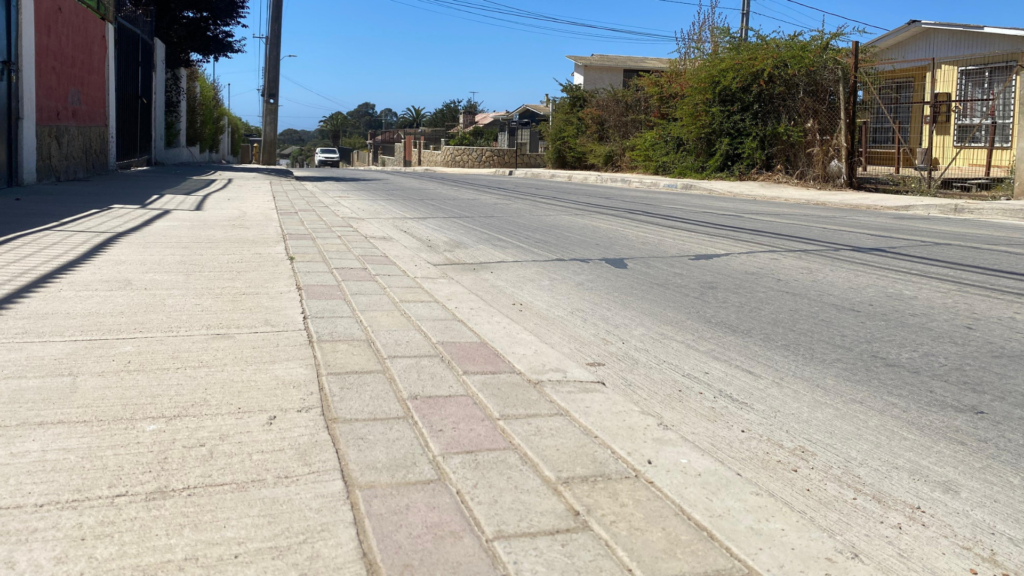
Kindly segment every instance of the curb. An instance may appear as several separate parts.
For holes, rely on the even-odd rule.
[[[614,175],[592,172],[559,171],[543,169],[466,169],[423,167],[403,168],[361,167],[355,169],[420,173],[487,175],[535,179],[584,184],[689,193],[754,200],[792,203],[827,207],[907,213],[923,215],[1024,222],[1024,201],[985,201],[919,197],[843,190],[839,191],[803,189],[788,185],[748,182],[702,181],[657,177]]]

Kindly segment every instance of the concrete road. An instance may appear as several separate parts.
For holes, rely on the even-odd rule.
[[[850,545],[873,565],[893,574],[1020,574],[1024,564],[1024,226],[1018,224],[837,209],[706,196],[482,176],[309,170],[296,174],[424,258],[566,356],[589,367],[611,387],[660,417],[662,421]]]

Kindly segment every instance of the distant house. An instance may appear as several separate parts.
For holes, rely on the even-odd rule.
[[[946,178],[960,179],[972,185],[1009,177],[1022,149],[1020,106],[1024,104],[1020,95],[1024,71],[1024,29],[913,20],[866,43],[863,51],[874,65],[862,69],[862,91],[866,110],[860,119],[866,136],[867,161],[864,170],[897,166],[895,148],[901,149],[901,163],[906,168],[945,173]]]
[[[521,126],[525,124],[535,126],[541,123],[549,121],[551,112],[550,106],[543,104],[525,104],[512,111],[503,114],[499,119],[506,122],[511,121],[517,122]]]
[[[462,114],[460,125],[449,131],[454,133],[476,129],[498,129],[502,122],[501,118],[509,113],[507,111],[498,111],[494,112],[485,112],[477,114],[467,113]]]
[[[540,104],[525,104],[512,111],[500,116],[502,129],[499,134],[498,147],[514,147],[509,144],[515,142],[524,147],[525,152],[536,153],[545,151],[545,143],[540,140],[540,130],[536,129],[541,125],[550,121],[551,111],[550,105]]]
[[[643,75],[662,72],[669,69],[674,59],[664,58],[595,54],[589,56],[567,56],[574,64],[573,83],[579,85],[588,90],[593,90],[609,88],[621,88],[629,84],[631,80]]]

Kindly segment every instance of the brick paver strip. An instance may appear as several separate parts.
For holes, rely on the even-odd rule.
[[[594,478],[622,478],[634,475],[604,447],[599,444],[565,416],[544,417],[508,420],[503,423],[512,433],[516,440],[525,447],[528,454],[539,463],[545,474],[553,481],[561,482],[573,479]]]
[[[343,340],[356,340],[366,338],[364,328],[353,318],[347,317],[336,317],[334,318],[311,318],[310,323],[310,327],[316,340],[322,341]]]
[[[419,288],[420,286],[416,280],[407,276],[388,276],[380,278],[390,289],[401,288]]]
[[[384,290],[377,282],[367,281],[343,281],[344,288],[350,295],[361,294],[381,295],[385,294]]]
[[[335,417],[341,420],[400,418],[405,414],[387,378],[382,374],[341,374],[327,376],[326,381],[334,412]]]
[[[448,455],[442,458],[442,462],[453,478],[488,537],[494,538],[533,533],[566,530],[579,526],[575,516],[553,489],[549,486],[530,468],[519,454],[512,450],[495,451]]]
[[[443,343],[441,347],[461,371],[467,374],[481,374],[510,373],[514,372],[514,368],[503,359],[489,346],[481,341],[476,343]]]
[[[568,486],[567,490],[584,515],[608,536],[613,545],[619,548],[639,572],[647,576],[679,576],[711,574],[725,576],[741,575],[748,573],[708,537],[694,526],[642,480],[634,479],[576,483]]]
[[[390,364],[400,387],[408,397],[433,396],[449,396],[466,395],[466,390],[447,364],[440,358],[436,356],[431,357],[413,358],[392,358]]]
[[[513,538],[495,541],[494,545],[514,576],[627,576],[627,572],[617,563],[607,548],[593,533],[571,533]]]
[[[321,359],[328,374],[375,372],[380,372],[383,368],[368,341],[360,340],[358,341],[339,341],[317,342],[317,346],[320,352]]]
[[[404,303],[403,306],[410,315],[418,321],[431,320],[455,320],[455,318],[445,307],[438,303],[420,303],[412,302],[410,303]]]
[[[481,397],[485,403],[499,418],[503,418],[548,415],[557,415],[561,413],[555,404],[549,401],[529,383],[518,374],[499,374],[497,375],[471,375],[467,378],[473,388]]]
[[[448,453],[506,449],[510,446],[495,426],[470,396],[453,396],[449,397],[422,398],[409,401],[410,405],[430,441],[435,452],[442,454]]]
[[[358,485],[384,485],[437,480],[437,475],[425,450],[409,421],[404,419],[338,423],[338,431],[342,449],[349,467],[350,478]]]
[[[367,264],[378,265],[394,265],[394,262],[389,258],[385,256],[366,256],[362,258]]]
[[[307,299],[304,304],[308,312],[309,317],[314,318],[345,317],[353,317],[353,312],[347,302],[341,299],[320,300],[312,299]]]
[[[414,330],[402,330],[398,331],[374,331],[374,336],[385,356],[390,358],[423,356],[436,357],[438,352],[430,342],[421,332]]]
[[[335,285],[304,285],[302,288],[305,298],[312,300],[344,300],[344,296],[339,286]]]
[[[435,302],[434,298],[425,290],[421,288],[391,288],[392,293],[400,302]]]
[[[336,279],[330,272],[326,270],[322,272],[309,272],[299,271],[298,274],[300,282],[304,285],[327,285],[336,284]]]
[[[415,328],[402,313],[397,311],[384,311],[380,312],[360,312],[364,321],[373,331],[396,330],[411,330]]]
[[[373,277],[370,272],[364,269],[342,268],[334,268],[335,272],[341,280],[355,280],[372,281]]]
[[[359,494],[379,561],[387,575],[448,576],[484,576],[499,574],[454,495],[448,487],[439,483],[359,490]]]
[[[451,320],[431,320],[419,322],[420,326],[437,342],[478,342],[479,338],[475,334],[459,321]]]
[[[389,311],[396,310],[396,306],[388,296],[384,295],[350,294],[352,303],[357,310],[364,311]]]
[[[294,265],[296,269],[301,272],[318,272],[329,273],[329,269],[322,261],[304,262],[296,262]]]

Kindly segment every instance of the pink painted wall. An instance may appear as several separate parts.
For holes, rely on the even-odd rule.
[[[53,125],[74,126],[107,126],[106,71],[106,23],[91,11],[74,0],[35,0],[37,124],[41,126]]]

